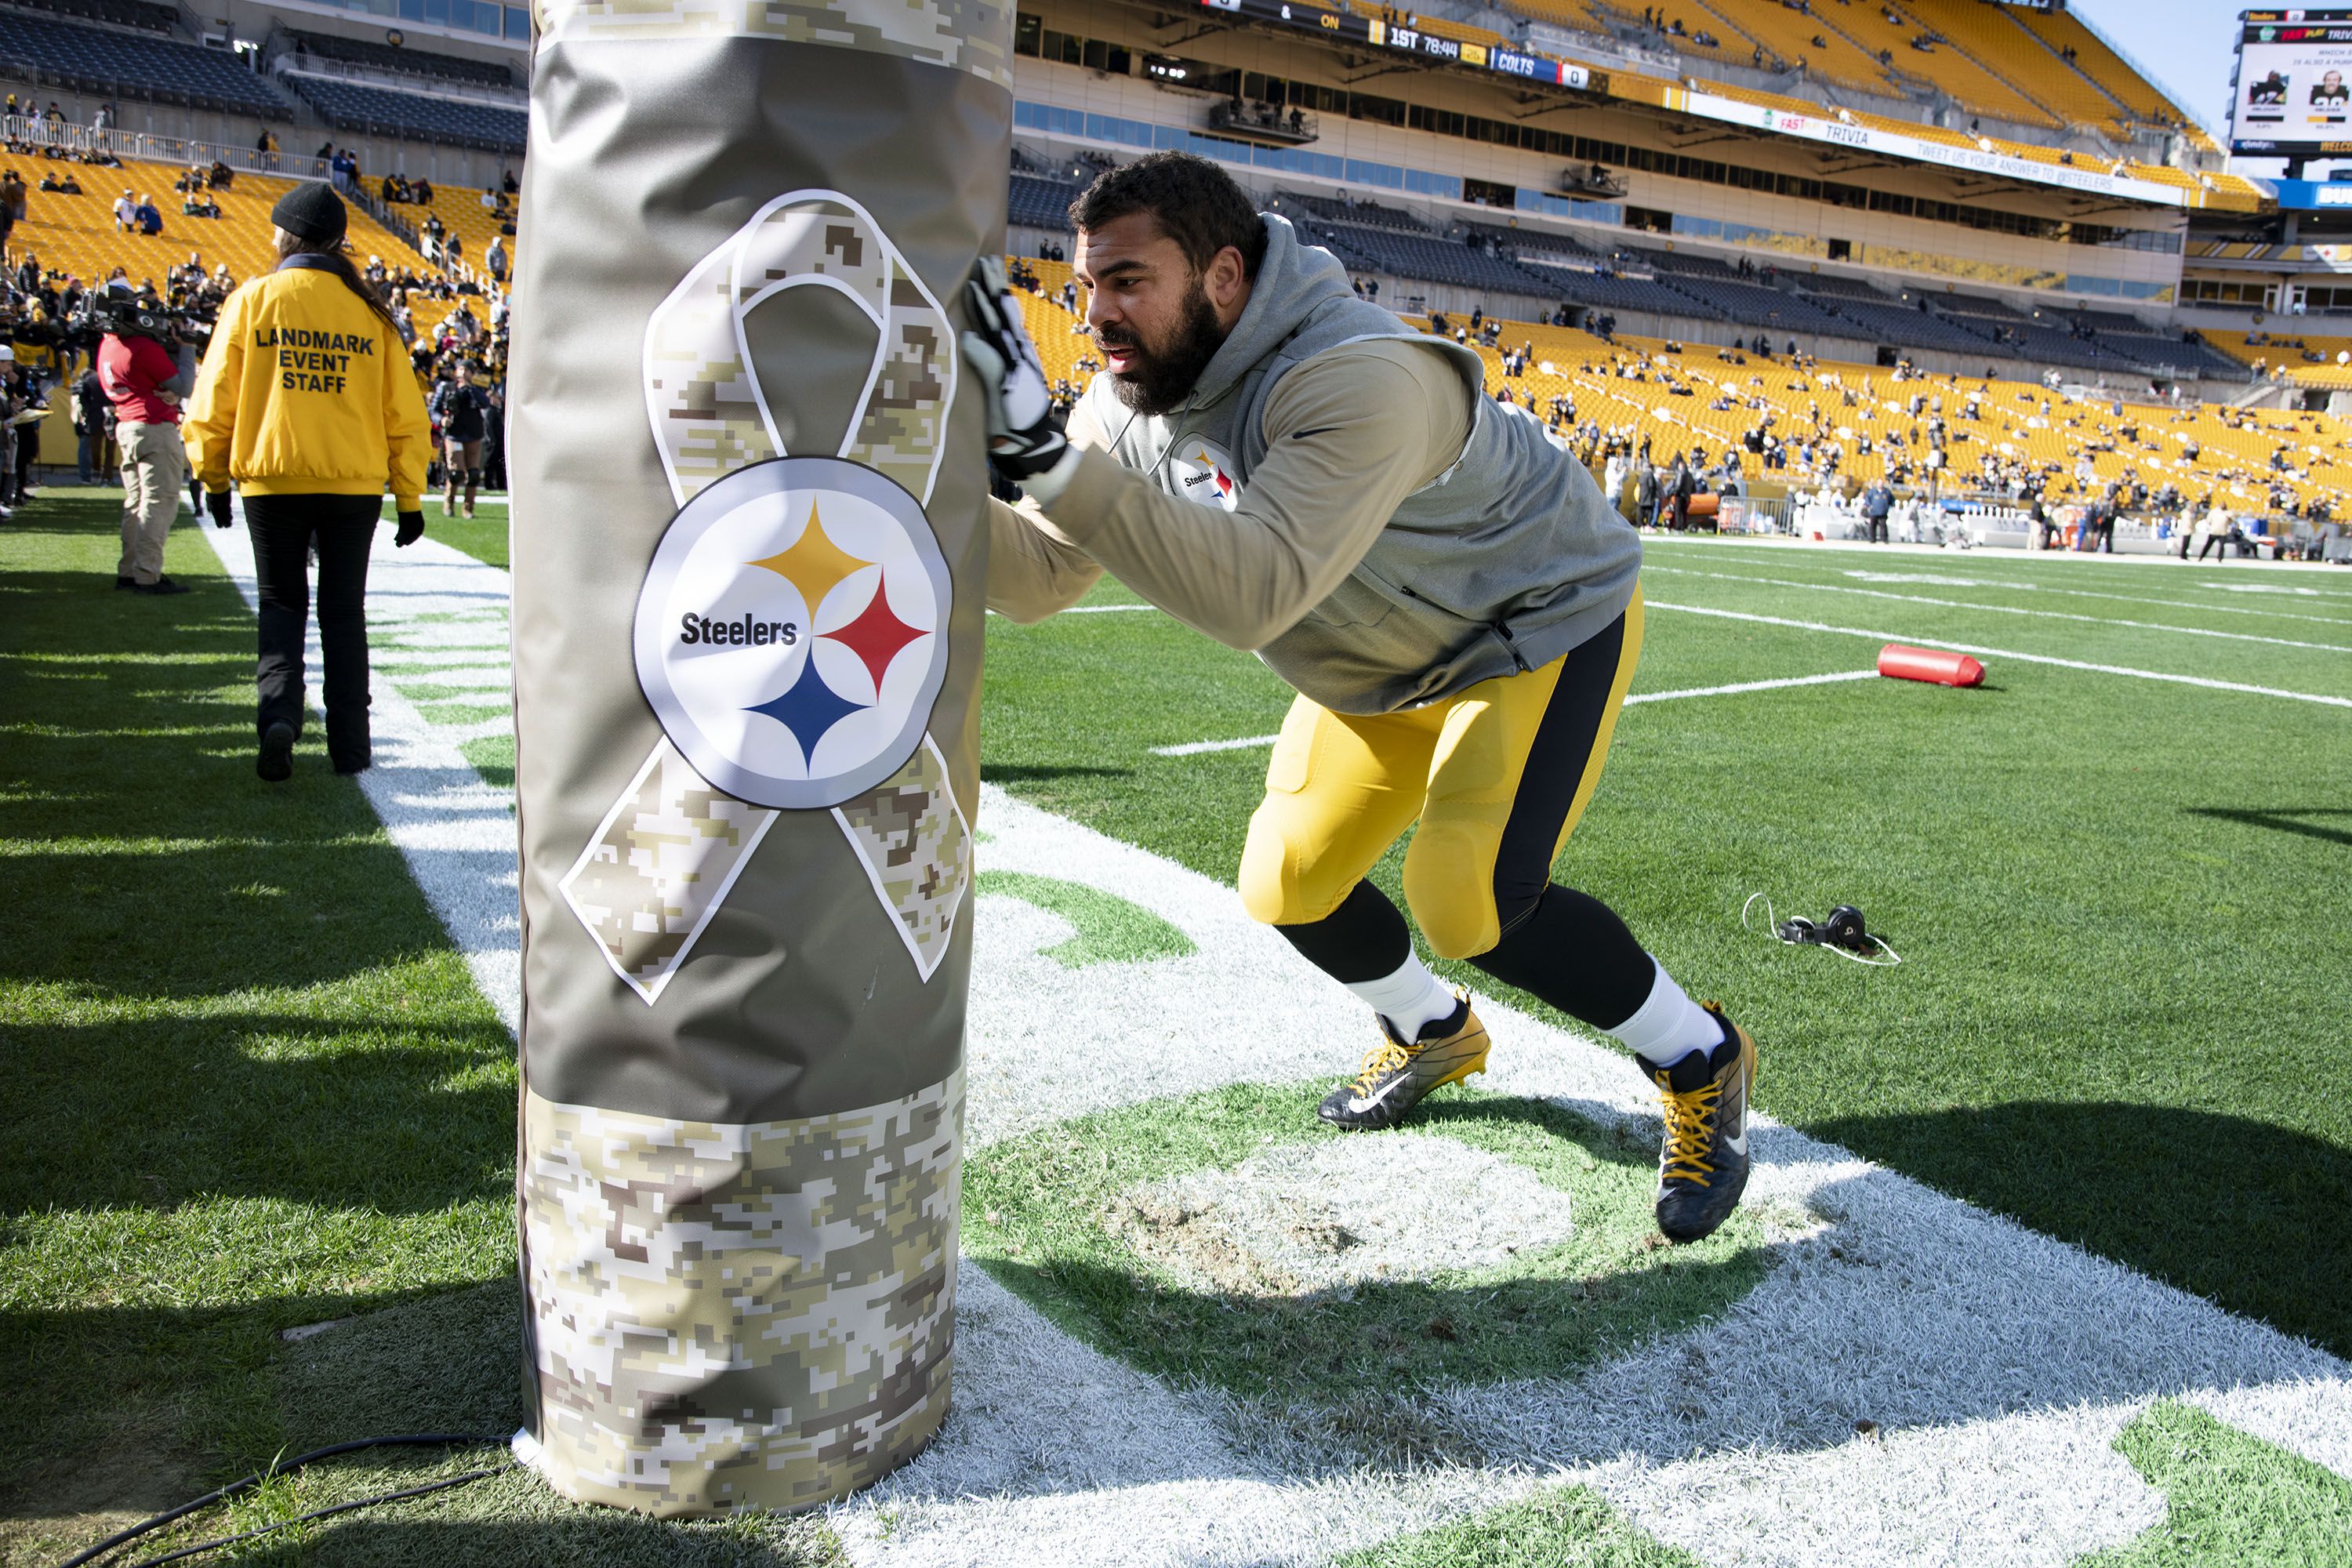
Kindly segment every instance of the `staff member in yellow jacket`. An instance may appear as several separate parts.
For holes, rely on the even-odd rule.
[[[270,783],[287,779],[305,712],[303,644],[310,594],[306,562],[315,547],[329,758],[336,773],[358,773],[371,762],[367,645],[363,603],[370,548],[387,485],[396,500],[398,546],[412,544],[424,531],[421,500],[429,454],[429,426],[406,353],[385,304],[341,253],[348,216],[341,199],[324,184],[305,183],[282,197],[272,211],[279,261],[273,271],[237,289],[224,307],[199,375],[184,437],[215,526],[229,527],[231,480],[242,495],[255,553],[258,605],[258,774]]]

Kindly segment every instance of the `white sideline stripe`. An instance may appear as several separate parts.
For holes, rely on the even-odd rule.
[[[1268,734],[1244,738],[1191,742],[1150,748],[1152,755],[1174,757],[1250,749],[1271,746],[1277,741],[1278,735]]]
[[[1663,609],[1809,631],[1913,644],[1924,644],[1971,654],[2095,672],[2352,709],[2352,698],[2299,692],[2247,683],[2108,665],[2015,651],[1941,638],[1835,626],[1816,622],[1644,599],[1646,609]]]
[[[1705,688],[1629,695],[1623,700],[1623,706],[1689,698],[1706,697],[1873,679],[1880,673],[1874,668],[1862,670],[1736,683]],[[1152,755],[1176,757],[1272,746],[1279,736],[1271,734],[1226,740],[1200,742],[1150,748]]]
[[[1713,687],[1629,695],[1622,700],[1624,706],[1675,700],[1732,694],[1875,679],[1880,672],[1874,668],[1869,669],[1719,685]]]
[[[1156,610],[1157,606],[1147,604],[1076,605],[1067,606],[1055,613],[1055,615],[1148,612]],[[992,608],[986,613],[1002,617],[1002,613]]]
[[[1646,563],[1644,572],[1696,576],[1718,580],[1864,596],[1976,612],[2044,618],[2265,644],[2320,651],[2352,652],[2352,646],[2326,644],[2205,628],[2196,628],[2021,606],[1973,603],[1833,584],[1824,584]]]

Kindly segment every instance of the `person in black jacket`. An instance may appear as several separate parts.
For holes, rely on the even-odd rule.
[[[112,409],[94,363],[76,382],[75,392],[79,432],[78,475],[80,483],[86,486],[98,482],[98,476],[108,469],[106,448],[110,434]]]
[[[473,519],[481,475],[483,445],[487,431],[487,399],[472,384],[470,363],[460,359],[452,365],[451,379],[436,387],[427,411],[439,426],[443,449],[446,515],[458,514],[457,493],[462,471],[464,490],[463,517]]]

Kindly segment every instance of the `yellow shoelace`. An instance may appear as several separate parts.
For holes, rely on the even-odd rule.
[[[1667,1089],[1665,1073],[1656,1075],[1662,1091],[1667,1146],[1661,1172],[1661,1180],[1683,1179],[1706,1187],[1715,1168],[1703,1158],[1713,1145],[1714,1120],[1722,1089],[1718,1080],[1682,1094]]]
[[[1368,1053],[1363,1061],[1356,1085],[1358,1098],[1369,1097],[1382,1076],[1408,1066],[1414,1053],[1384,1036],[1380,1044]]]

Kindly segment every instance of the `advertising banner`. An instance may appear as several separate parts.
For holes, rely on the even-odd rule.
[[[2231,112],[2231,151],[2237,153],[2306,159],[2352,153],[2352,10],[2291,9],[2242,14]]]

